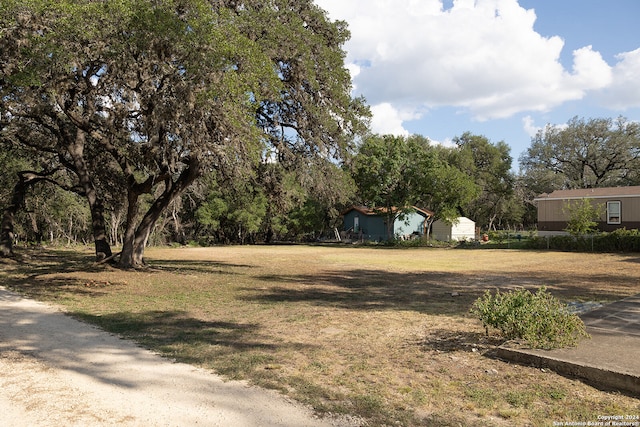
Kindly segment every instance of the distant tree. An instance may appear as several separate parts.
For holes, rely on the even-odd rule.
[[[634,185],[640,183],[640,123],[631,122],[621,117],[615,120],[602,118],[585,120],[575,117],[563,127],[549,125],[535,136],[530,147],[520,160],[521,167],[525,175],[533,177],[530,181],[546,184],[547,188],[539,188],[545,192],[557,189],[568,189]]]
[[[15,235],[15,231],[16,215],[22,207],[28,186],[34,183],[33,180],[34,177],[25,175],[23,171],[30,169],[32,165],[26,157],[22,156],[20,152],[11,152],[6,143],[0,143],[0,167],[3,172],[0,176],[0,212],[2,212],[2,218],[0,222],[0,256],[5,257],[13,255],[13,243]]]
[[[526,228],[534,228],[537,223],[537,208],[534,201],[536,197],[545,191],[539,192],[535,189],[535,182],[528,181],[526,176],[520,173],[519,172],[515,179],[514,188],[514,193],[515,205],[520,208],[519,217],[521,220],[521,225]]]
[[[308,239],[315,240],[319,238],[335,219],[331,217],[331,209],[316,199],[310,198],[305,201],[303,205],[291,211],[287,217],[287,228],[292,239]]]
[[[0,167],[4,172],[0,178],[0,204],[2,215],[0,223],[0,256],[13,256],[12,242],[18,238],[41,242],[46,231],[50,240],[57,240],[58,235],[65,234],[69,243],[77,237],[85,238],[86,226],[82,231],[77,228],[86,225],[85,208],[75,195],[64,194],[65,191],[72,190],[78,192],[80,188],[71,185],[68,171],[49,151],[34,149],[41,147],[40,140],[30,146],[17,145],[14,138],[20,135],[13,135],[5,129],[0,139]],[[32,137],[38,134],[30,133]]]
[[[325,179],[319,180],[308,177],[314,173],[308,170],[302,177],[299,170],[287,170],[276,162],[266,162],[258,167],[250,174],[239,177],[224,177],[215,173],[207,174],[195,187],[190,197],[196,199],[195,219],[197,224],[196,228],[206,236],[205,241],[246,243],[260,240],[289,239],[296,240],[307,234],[317,237],[339,217],[340,207],[345,205],[353,193],[354,184],[349,181],[347,172],[333,163],[325,162],[326,169],[315,172],[326,174]]]
[[[5,257],[9,257],[13,255],[13,244],[15,237],[16,215],[23,206],[25,197],[29,187],[34,185],[41,180],[40,176],[31,174],[22,171],[16,174],[18,178],[16,182],[12,185],[13,190],[3,209],[2,220],[0,224],[0,256]]]
[[[295,238],[294,234],[310,232],[315,228],[322,229],[331,219],[335,219],[338,215],[337,207],[346,203],[354,193],[354,187],[345,169],[330,161],[322,159],[310,162],[301,162],[293,167],[279,161],[273,162],[264,162],[258,169],[256,178],[263,189],[268,201],[267,206],[267,212],[263,226],[265,241],[270,242],[276,238],[288,237]],[[314,227],[308,221],[312,218],[321,219],[325,224],[321,225],[316,221]],[[310,216],[308,211],[304,211],[314,205],[318,210],[314,215]],[[311,230],[306,229],[311,226]]]
[[[467,132],[459,137],[454,138],[453,142],[457,145],[457,149],[452,150],[452,162],[461,170],[466,172],[480,188],[479,196],[463,207],[466,216],[471,217],[477,224],[492,230],[495,223],[499,223],[506,219],[519,222],[518,214],[521,210],[515,209],[514,191],[513,193],[515,177],[511,171],[512,159],[510,155],[510,148],[503,140],[493,145],[485,136],[475,135]]]
[[[556,189],[563,188],[564,179],[562,175],[557,174],[552,171],[540,168],[520,169],[516,178],[514,186],[515,197],[523,208],[522,224],[532,228],[537,224],[537,208],[534,201],[535,198],[544,193],[550,193]]]
[[[267,162],[262,164],[258,167],[256,180],[266,198],[266,211],[262,227],[265,242],[270,243],[287,232],[286,223],[286,217],[288,213],[302,205],[306,197],[306,193],[294,171],[288,168],[280,162]]]
[[[470,178],[456,167],[448,163],[448,157],[430,145],[429,140],[421,136],[404,137],[387,135],[383,136],[374,135],[366,139],[361,146],[354,160],[353,167],[353,176],[357,186],[361,200],[368,206],[385,214],[389,237],[393,237],[392,228],[396,219],[403,214],[403,210],[414,206],[425,207],[437,213],[431,220],[437,218],[452,219],[457,217],[461,206],[471,200],[476,194],[476,187]]]
[[[393,238],[393,226],[395,219],[401,215],[404,209],[409,208],[421,198],[421,185],[428,166],[430,154],[426,150],[427,141],[390,135],[379,136],[374,135],[367,138],[361,145],[353,163],[353,176],[358,188],[360,198],[366,205],[383,213],[386,218],[388,238]]]
[[[466,206],[479,196],[480,188],[468,174],[449,162],[451,149],[442,147],[432,147],[433,154],[422,182],[421,195],[418,204],[427,207],[435,214],[429,218],[428,233],[432,223],[439,219],[449,223],[454,223],[463,211],[463,207]]]
[[[356,193],[356,186],[346,167],[342,167],[326,161],[318,172],[324,175],[327,179],[319,181],[310,180],[315,183],[321,182],[321,186],[316,185],[308,190],[303,204],[295,208],[287,215],[286,222],[289,234],[293,239],[308,238],[318,239],[329,229],[335,228],[341,219],[341,213],[347,206],[352,204]]]
[[[222,243],[228,243],[232,242],[245,243],[246,239],[254,235],[260,230],[265,218],[267,207],[267,199],[261,187],[251,180],[241,179],[236,179],[232,181],[220,182],[221,178],[212,174],[206,177],[207,185],[205,192],[206,196],[196,211],[196,218],[206,235],[213,235],[215,241]]]

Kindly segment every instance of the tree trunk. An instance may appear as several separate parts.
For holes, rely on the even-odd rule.
[[[144,216],[138,226],[134,229],[139,203],[138,195],[141,194],[137,188],[143,188],[132,179],[130,180],[129,189],[130,194],[125,238],[123,244],[123,250],[120,257],[119,266],[125,268],[139,268],[144,266],[144,250],[151,232],[161,215],[177,197],[181,196],[184,191],[200,176],[200,165],[198,159],[190,159],[187,166],[176,180],[166,179],[164,191],[154,202]]]
[[[136,230],[135,226],[139,208],[139,202],[138,202],[140,191],[135,185],[130,184],[129,187],[127,201],[128,201],[125,230],[123,238],[123,244],[119,262],[119,266],[125,268],[133,268],[141,266],[134,263],[135,241]]]
[[[84,155],[84,149],[86,142],[86,135],[83,130],[77,129],[75,141],[69,144],[68,151],[72,158],[76,173],[85,196],[89,204],[91,214],[96,260],[101,261],[112,256],[112,251],[107,239],[106,224],[104,216],[104,207],[102,201],[98,195],[92,180]]]
[[[431,217],[427,220],[425,227],[425,232],[426,240],[430,240],[431,238],[431,232],[432,224],[434,223],[434,219],[435,218]]]
[[[175,235],[175,239],[179,244],[184,245],[186,244],[186,236],[181,223],[178,214],[178,210],[174,205],[172,212],[172,217],[174,225]]]
[[[11,203],[5,208],[0,226],[0,256],[5,257],[9,257],[14,255],[13,251],[14,225],[15,215],[23,202],[27,184],[22,175],[18,173],[19,177],[18,182],[15,184],[12,196]]]
[[[497,214],[494,214],[490,216],[489,222],[487,228],[488,230],[492,230],[494,226],[494,222],[497,217]]]
[[[119,235],[119,229],[121,225],[122,214],[119,210],[118,212],[112,212],[110,217],[111,221],[110,228],[110,240],[115,244],[121,243],[121,239]]]
[[[33,212],[29,212],[28,215],[29,216],[32,230],[35,239],[35,243],[39,246],[42,244],[42,240],[43,236],[41,231],[38,225],[36,214]]]
[[[267,204],[267,208],[264,223],[265,221],[265,235],[264,240],[266,244],[271,244],[274,238],[275,234],[272,224],[272,213],[271,202]]]
[[[104,207],[101,201],[94,199],[93,203],[89,201],[92,223],[92,229],[94,240],[95,251],[96,257],[96,261],[101,261],[112,256],[112,251],[109,243],[107,239],[106,224],[104,216]]]
[[[141,222],[135,230],[127,228],[127,232],[125,235],[122,252],[120,257],[119,266],[125,268],[139,268],[144,267],[145,263],[143,258],[146,245],[150,234],[156,222],[166,207],[162,207],[162,204],[157,202],[163,197],[161,197],[149,209]]]
[[[0,226],[0,256],[5,257],[9,257],[13,255],[14,223],[16,214],[24,202],[25,195],[28,187],[46,179],[43,175],[33,172],[22,171],[17,173],[18,180],[14,187],[10,204],[5,208]],[[34,229],[37,234],[37,225],[34,218],[32,218]]]
[[[15,211],[13,210],[13,206],[10,206],[5,209],[0,227],[0,257],[9,257],[14,255],[13,250],[13,237],[14,239],[13,228]]]
[[[395,222],[398,215],[395,214],[392,207],[387,207],[388,212],[386,216],[385,224],[386,226],[387,240],[391,242],[395,240],[394,227]]]

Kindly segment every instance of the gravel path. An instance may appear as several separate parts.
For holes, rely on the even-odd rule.
[[[351,419],[318,419],[308,409],[274,392],[250,386],[242,382],[227,382],[207,371],[185,364],[172,362],[115,336],[66,316],[57,308],[26,299],[0,286],[0,425],[5,426],[173,426],[289,426],[293,427],[356,426],[361,424]]]

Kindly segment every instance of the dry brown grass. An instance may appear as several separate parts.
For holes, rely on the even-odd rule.
[[[472,302],[487,289],[519,287],[535,288],[544,285],[561,300],[612,301],[640,292],[640,255],[588,254],[503,250],[397,249],[303,246],[264,246],[166,249],[148,249],[148,271],[122,271],[106,266],[92,266],[90,252],[52,251],[23,254],[21,262],[3,261],[2,282],[37,298],[60,303],[75,315],[132,339],[176,359],[211,368],[230,378],[243,378],[265,386],[276,388],[322,411],[356,414],[367,418],[368,425],[552,425],[553,421],[596,421],[599,414],[640,414],[640,401],[628,396],[605,392],[548,371],[512,364],[491,357],[492,348],[501,341],[496,337],[486,337],[478,321],[467,314]]]

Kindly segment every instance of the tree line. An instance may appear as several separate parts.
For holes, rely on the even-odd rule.
[[[485,229],[534,226],[535,212],[530,201],[538,194],[560,188],[638,184],[639,125],[624,119],[573,119],[564,127],[548,127],[540,131],[520,161],[521,171],[514,174],[508,143],[466,133],[454,139],[454,147],[441,147],[418,135],[406,137],[370,134],[368,127],[370,113],[364,99],[351,97],[351,79],[344,65],[343,43],[350,37],[344,21],[333,22],[311,0],[246,0],[94,1],[4,0],[0,18],[0,164],[3,169],[0,188],[0,254],[11,255],[14,241],[94,244],[98,261],[114,257],[112,246],[122,248],[117,260],[122,267],[141,267],[147,244],[186,243],[252,243],[279,240],[314,240],[340,224],[340,213],[352,203],[381,208],[416,205],[433,211],[444,220],[467,215]]]

